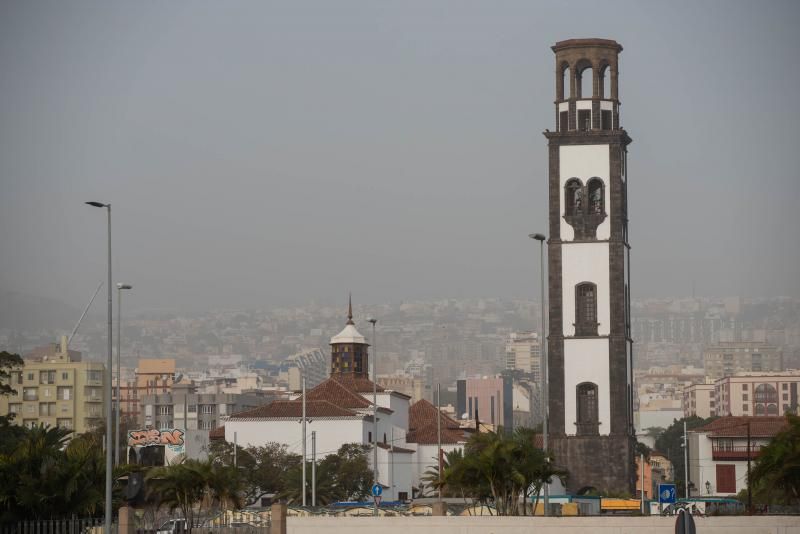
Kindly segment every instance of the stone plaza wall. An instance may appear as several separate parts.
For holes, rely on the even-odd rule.
[[[635,534],[639,533],[654,534],[673,534],[675,530],[675,518],[658,516],[644,517],[576,517],[572,518],[512,517],[426,517],[289,517],[287,523],[287,534],[337,533],[346,534],[402,534],[417,533],[456,534],[529,534],[533,532],[540,534]],[[724,517],[695,518],[698,534],[800,534],[800,516],[730,516]]]

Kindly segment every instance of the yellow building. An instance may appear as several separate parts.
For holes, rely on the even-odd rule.
[[[105,365],[98,363],[81,361],[81,353],[67,350],[65,335],[61,342],[38,348],[26,357],[23,368],[11,370],[10,385],[18,393],[5,397],[0,397],[0,413],[6,415],[14,413],[14,424],[29,426],[36,424],[64,427],[81,434],[91,429],[104,418],[104,383]]]

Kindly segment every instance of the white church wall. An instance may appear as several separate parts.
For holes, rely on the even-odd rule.
[[[609,340],[605,338],[564,339],[564,386],[565,396],[564,411],[565,430],[568,435],[574,435],[578,432],[575,423],[577,421],[576,386],[583,382],[591,382],[598,385],[598,398],[599,432],[602,436],[610,433],[610,406],[609,347]]]
[[[608,216],[597,228],[596,236],[597,240],[607,240],[610,236],[610,187],[609,174],[610,168],[609,145],[582,145],[560,146],[559,151],[560,185],[559,192],[561,217],[560,222],[561,241],[574,241],[574,230],[564,219],[565,210],[564,187],[567,180],[574,177],[579,178],[584,186],[590,178],[595,177],[602,179],[605,185],[605,208]]]
[[[597,285],[597,309],[598,335],[608,335],[610,331],[610,307],[609,252],[608,243],[575,243],[562,246],[562,276],[563,336],[575,336],[575,286],[581,282],[588,281]]]
[[[261,421],[244,421],[228,420],[225,425],[225,440],[233,444],[235,431],[238,444],[243,447],[256,446],[263,446],[271,441],[287,445],[289,452],[302,454],[302,426],[298,417],[294,419]],[[316,430],[317,444],[317,457],[321,458],[337,451],[342,444],[349,443],[366,443],[367,432],[371,429],[371,422],[360,419],[311,419],[307,424],[307,452],[310,459],[311,449],[311,432]]]

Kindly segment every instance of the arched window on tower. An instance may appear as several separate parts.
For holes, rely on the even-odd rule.
[[[571,91],[570,74],[570,70],[568,62],[563,62],[561,66],[561,91],[558,96],[557,94],[558,100],[564,100],[568,99],[572,96]]]
[[[575,70],[576,82],[577,98],[582,99],[588,99],[593,97],[593,70],[592,65],[587,59],[582,59],[576,63]]]
[[[600,215],[605,213],[604,198],[604,186],[603,181],[599,178],[593,178],[588,181],[587,187],[588,193],[588,213],[594,215]]]
[[[585,382],[577,385],[576,390],[577,400],[576,404],[577,412],[577,417],[576,426],[578,435],[597,435],[599,431],[598,400],[598,386],[590,382]]]
[[[584,203],[583,198],[583,189],[581,181],[577,178],[570,178],[565,185],[565,215],[570,216],[577,215],[583,212],[583,207]]]
[[[582,282],[575,287],[575,336],[598,336],[597,310],[597,289],[596,285],[590,282]]]

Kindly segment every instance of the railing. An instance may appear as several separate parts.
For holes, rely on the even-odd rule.
[[[103,522],[103,518],[74,518],[70,519],[46,520],[36,520],[24,521],[13,523],[0,524],[0,534],[88,534],[96,527],[102,528]]]
[[[721,460],[747,460],[748,456],[748,449],[747,445],[722,445],[724,446],[712,445],[712,458],[714,461]],[[761,445],[750,445],[750,459],[755,459],[760,453]]]

